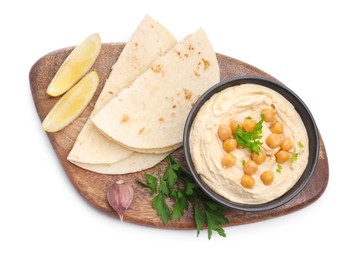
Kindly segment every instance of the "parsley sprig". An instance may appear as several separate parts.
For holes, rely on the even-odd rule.
[[[166,224],[171,220],[177,220],[188,210],[190,205],[193,207],[195,224],[197,229],[197,237],[204,226],[207,226],[209,240],[211,237],[214,230],[221,236],[225,237],[226,235],[224,230],[221,225],[230,222],[223,214],[224,207],[212,201],[205,195],[194,181],[189,172],[182,167],[171,155],[166,158],[168,165],[163,175],[161,173],[158,165],[158,175],[157,177],[150,174],[145,174],[146,183],[139,181],[140,184],[150,189],[151,190],[150,194],[155,195],[151,202],[153,207],[164,224]],[[171,206],[167,203],[166,198],[170,198],[175,203]]]
[[[261,145],[263,144],[260,140],[262,137],[262,124],[264,120],[264,116],[262,113],[261,118],[261,119],[256,125],[254,131],[248,132],[243,131],[241,127],[238,124],[237,128],[237,132],[234,135],[234,136],[236,140],[241,146],[245,148],[249,148],[252,152],[259,154]]]

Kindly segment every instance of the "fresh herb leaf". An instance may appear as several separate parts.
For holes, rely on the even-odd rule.
[[[212,231],[216,231],[220,236],[225,236],[225,233],[221,225],[229,222],[228,220],[223,214],[224,207],[212,201],[205,195],[194,181],[189,172],[185,169],[172,157],[168,156],[166,159],[168,166],[163,175],[159,171],[159,166],[158,169],[158,178],[150,174],[145,174],[146,183],[139,181],[138,182],[147,188],[151,189],[151,195],[157,194],[152,200],[152,206],[157,212],[164,224],[167,224],[170,219],[175,220],[179,219],[189,209],[189,205],[192,205],[194,212],[194,219],[197,229],[197,237],[203,228],[202,227],[207,226],[209,240],[212,235]],[[166,197],[174,201],[173,206],[169,207],[166,201]]]
[[[299,148],[304,148],[304,146],[302,142],[300,140],[298,143]]]
[[[156,209],[157,211],[158,217],[159,215],[161,219],[164,224],[167,224],[170,218],[170,210],[165,200],[165,197],[163,193],[161,191],[157,196],[152,199],[152,207]]]
[[[184,193],[180,190],[176,190],[175,203],[172,212],[172,219],[175,220],[182,216],[187,209],[188,211],[189,204]]]
[[[168,167],[165,172],[164,175],[164,180],[166,180],[168,185],[171,186],[173,186],[175,181],[176,181],[177,177],[177,175],[172,167]]]
[[[212,201],[208,200],[203,200],[201,203],[197,202],[193,205],[194,209],[194,214],[197,230],[197,237],[203,228],[202,227],[207,226],[208,239],[210,239],[212,235],[213,231],[216,231],[220,235],[224,237],[226,236],[225,232],[221,225],[228,223],[228,219],[221,213],[223,207],[216,203]]]
[[[298,153],[293,153],[290,160],[292,161],[290,162],[295,162],[298,158]]]
[[[244,132],[240,126],[238,124],[237,129],[237,130],[234,136],[238,144],[239,144],[243,147],[248,148],[253,152],[259,154],[261,145],[263,144],[260,140],[262,137],[262,124],[264,120],[264,116],[262,113],[261,118],[261,119],[256,125],[254,131],[250,132]]]
[[[224,218],[224,216],[219,214],[217,211],[210,209],[209,209],[205,211],[206,220],[207,218],[208,239],[210,239],[212,235],[212,231],[216,231],[219,235],[225,237],[226,235],[221,225],[222,224],[228,223],[228,220]]]
[[[277,164],[277,168],[276,171],[280,173],[281,173],[282,170],[282,166],[279,164]]]
[[[161,192],[165,195],[169,195],[169,189],[167,184],[165,180],[163,179],[165,178],[160,178],[159,180],[160,184],[159,182],[159,188],[160,192]]]
[[[154,176],[150,174],[145,174],[145,178],[146,178],[148,182],[146,184],[142,183],[144,187],[150,188],[151,190],[151,195],[155,194],[156,192],[157,194],[158,180],[155,176]]]
[[[178,163],[172,164],[172,161],[167,157],[166,159],[168,163],[169,167],[166,170],[164,174],[164,178],[167,182],[169,186],[173,186],[177,178],[177,175],[175,171],[179,170],[180,166]]]
[[[261,139],[262,137],[262,124],[264,120],[264,116],[262,113],[261,118],[262,119],[258,122],[257,123],[253,132],[253,139]]]
[[[212,201],[205,201],[204,203],[207,207],[208,208],[212,210],[217,211],[219,208],[220,210],[220,205]]]
[[[191,182],[187,182],[185,185],[185,194],[189,196],[193,194],[195,192],[192,190],[198,187],[195,183]]]
[[[194,216],[197,229],[197,236],[199,236],[200,232],[203,228],[203,226],[207,224],[206,216],[204,212],[202,211],[200,207],[196,206],[195,208],[194,206]]]
[[[246,162],[243,158],[242,163],[243,167],[246,163]]]

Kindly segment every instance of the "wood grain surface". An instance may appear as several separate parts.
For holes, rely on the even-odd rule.
[[[150,202],[152,198],[149,194],[149,190],[140,186],[136,180],[144,180],[144,173],[156,173],[156,167],[139,172],[123,175],[101,175],[75,166],[66,159],[78,135],[86,121],[103,86],[110,72],[113,65],[124,47],[124,43],[108,43],[102,45],[102,50],[92,69],[98,72],[100,80],[100,85],[91,103],[76,121],[61,131],[54,133],[48,133],[49,139],[67,175],[82,197],[93,206],[110,216],[117,217],[116,213],[107,202],[106,193],[109,186],[118,179],[122,179],[132,185],[135,195],[134,200],[124,216],[124,221],[147,226],[174,229],[193,229],[195,226],[191,209],[180,219],[176,221],[170,221],[167,225],[163,224],[152,207]],[[230,209],[225,212],[227,217],[230,221],[228,226],[250,223],[264,220],[287,214],[303,208],[315,201],[322,195],[328,184],[329,172],[327,155],[322,138],[320,138],[321,142],[319,159],[316,171],[308,184],[301,193],[288,203],[278,208],[262,212],[246,212]],[[60,66],[74,47],[69,47],[48,54],[38,60],[32,67],[29,74],[30,85],[34,102],[41,122],[59,98],[50,97],[46,93],[46,88]],[[217,54],[221,72],[221,79],[223,80],[238,76],[261,76],[276,80],[266,73],[246,63],[221,54]],[[183,148],[174,151],[173,156],[185,166]],[[166,169],[167,163],[164,161],[160,163],[161,170]]]

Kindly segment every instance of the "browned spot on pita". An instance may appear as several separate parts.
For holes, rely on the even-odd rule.
[[[142,134],[142,132],[146,129],[144,127],[140,129],[138,133],[138,135]]]
[[[129,121],[129,116],[126,114],[124,114],[121,120],[121,123],[125,123]]]
[[[157,65],[152,66],[152,68],[151,68],[153,72],[157,73],[161,72],[162,68],[160,64],[155,64]]]
[[[202,60],[204,66],[204,70],[205,70],[210,66],[210,62],[209,61],[204,59],[203,57]]]
[[[107,92],[111,95],[115,94],[111,91],[109,91]]]
[[[200,77],[200,74],[196,71],[194,71],[194,73],[196,77]]]
[[[174,110],[176,107],[175,103],[172,107]]]
[[[162,118],[161,116],[159,119],[160,122],[163,122],[164,120],[163,116]]]
[[[192,94],[192,92],[191,91],[187,89],[183,89],[184,93],[184,97],[187,101],[188,100],[191,98]]]

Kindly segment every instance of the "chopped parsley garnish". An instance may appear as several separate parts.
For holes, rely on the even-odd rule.
[[[299,148],[304,148],[304,146],[302,142],[300,140],[298,143]]]
[[[290,158],[291,162],[295,162],[298,158],[298,153],[293,153],[291,159]]]
[[[282,166],[279,164],[277,164],[277,168],[276,171],[280,173],[281,173],[282,170]]]
[[[262,138],[262,124],[264,120],[264,116],[262,113],[261,118],[261,119],[256,125],[254,131],[250,132],[246,132],[242,130],[242,129],[238,124],[237,128],[237,132],[234,135],[235,138],[240,145],[245,148],[249,148],[252,152],[259,154],[260,148],[263,143],[259,140]]]

